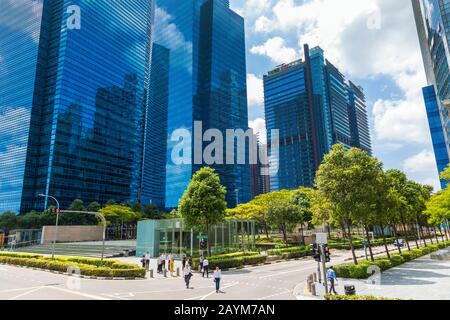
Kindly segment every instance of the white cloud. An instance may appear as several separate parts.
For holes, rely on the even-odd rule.
[[[250,49],[250,52],[254,54],[266,56],[276,63],[279,64],[292,62],[293,60],[297,59],[298,55],[297,51],[294,49],[285,45],[285,40],[280,37],[275,37],[266,41],[263,45],[255,46]]]
[[[246,18],[248,18],[255,17],[260,15],[271,7],[272,3],[272,0],[246,0],[244,6],[240,8],[234,8],[235,11],[242,16]]]
[[[248,74],[247,77],[247,85],[248,99],[249,107],[251,108],[257,106],[262,106],[264,102],[264,97],[263,80],[260,78],[253,74]]]
[[[413,173],[422,172],[428,172],[431,170],[436,169],[436,163],[435,158],[433,152],[427,150],[423,150],[423,151],[409,158],[404,161],[404,166],[405,170],[406,170]]]
[[[424,150],[419,153],[411,157],[406,159],[403,163],[403,168],[409,177],[410,178],[421,183],[433,186],[436,192],[441,189],[434,153],[428,150]]]
[[[255,134],[259,134],[260,141],[264,144],[268,141],[267,140],[266,127],[265,120],[261,118],[258,118],[253,121],[249,121],[249,127],[253,129]]]
[[[265,16],[260,16],[255,22],[254,28],[255,32],[269,32],[273,29],[272,26],[272,21]]]

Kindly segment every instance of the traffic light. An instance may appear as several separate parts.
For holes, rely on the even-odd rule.
[[[325,259],[327,263],[331,261],[331,257],[330,248],[327,246],[325,246],[324,251],[325,255]]]
[[[321,262],[321,257],[319,248],[317,244],[313,244],[312,246],[311,244],[311,250],[313,254],[313,257],[316,262]]]
[[[207,243],[205,239],[201,239],[200,244],[200,249],[205,250],[207,249]]]

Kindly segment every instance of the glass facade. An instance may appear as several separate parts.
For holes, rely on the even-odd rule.
[[[442,127],[440,114],[438,100],[436,95],[434,86],[428,86],[423,89],[423,93],[425,98],[425,102],[426,108],[433,144],[436,161],[439,172],[443,172],[450,162],[447,147],[446,141]],[[441,181],[442,189],[446,188],[446,181]]]
[[[150,253],[151,257],[157,257],[163,253],[167,254],[182,255],[199,256],[203,253],[200,247],[200,241],[204,239],[211,242],[211,247],[212,255],[226,252],[235,251],[239,249],[252,249],[255,245],[255,235],[256,230],[254,221],[230,220],[220,224],[212,226],[209,235],[203,234],[197,230],[190,229],[186,227],[182,219],[174,219],[172,220],[152,220],[140,221],[138,224],[136,251],[136,256],[142,256],[148,252]]]
[[[446,167],[450,158],[450,60],[450,0],[414,0],[413,5],[425,69],[427,77],[428,85],[434,87],[433,94],[428,86],[423,89],[427,110],[434,110],[428,113],[431,133],[435,147],[435,156],[440,173]],[[445,150],[441,147],[436,148],[436,146],[442,146],[442,137],[443,137],[447,154],[447,163],[443,165],[444,158],[442,154]],[[437,126],[436,122],[437,118],[435,114],[436,110],[439,114],[440,126]],[[434,99],[437,104],[437,108],[429,107],[434,104]],[[437,154],[436,150],[440,150]]]
[[[305,45],[305,60],[300,60],[287,64],[281,65],[264,76],[265,110],[269,142],[271,137],[270,130],[279,129],[280,140],[278,166],[278,174],[271,176],[270,187],[272,191],[284,189],[294,189],[300,186],[313,186],[316,170],[326,153],[330,151],[333,144],[340,143],[348,147],[359,147],[371,153],[371,144],[365,99],[362,89],[347,81],[337,68],[324,58],[324,51],[318,47],[310,49]],[[269,156],[272,150],[269,145]]]
[[[212,128],[220,130],[225,137],[225,129],[248,129],[246,93],[245,34],[243,19],[229,8],[229,2],[225,0],[189,0],[180,2],[176,0],[156,0],[155,32],[154,43],[167,49],[169,55],[167,95],[167,113],[167,155],[165,193],[165,207],[175,208],[188,185],[194,172],[203,165],[194,160],[194,141],[190,142],[189,154],[183,156],[192,160],[181,164],[174,162],[172,154],[179,141],[171,141],[172,134],[178,130],[185,130],[194,136],[194,121],[202,121],[202,132]],[[238,201],[244,202],[250,199],[249,167],[244,165],[237,166],[211,165],[216,169],[228,191],[227,200],[231,207]]]
[[[46,28],[42,23],[44,0],[19,2],[12,0],[1,0],[0,5],[0,212],[9,210],[15,212],[20,210],[23,186],[31,116],[36,84],[40,84],[37,78],[39,42],[41,30]]]
[[[74,199],[79,198],[88,203],[94,201],[104,203],[111,199],[119,201],[139,201],[143,193],[142,174],[145,165],[143,148],[147,135],[145,134],[150,76],[151,41],[153,13],[153,6],[150,0],[109,1],[105,0],[90,1],[86,0],[70,1],[58,0],[39,2],[42,15],[37,19],[41,25],[40,34],[32,33],[37,49],[32,53],[23,47],[16,54],[15,71],[34,69],[36,74],[34,86],[23,85],[23,96],[34,100],[30,106],[31,118],[28,126],[26,157],[22,155],[25,165],[16,165],[18,171],[22,171],[23,188],[15,209],[25,213],[33,209],[42,210],[47,204],[37,196],[41,193],[50,194],[59,199],[62,208],[67,207]],[[23,38],[0,26],[0,32],[6,32],[8,37],[8,54],[14,53],[13,49],[21,45]],[[1,102],[1,114],[8,112],[7,102]],[[10,91],[1,97],[18,101]],[[1,78],[1,89],[13,91],[3,82],[8,80]],[[18,17],[11,12],[7,15],[12,20]],[[6,2],[8,9],[13,11],[15,6]],[[30,32],[29,19],[24,30]],[[24,61],[31,64],[24,68]],[[17,95],[17,87],[13,86]]]

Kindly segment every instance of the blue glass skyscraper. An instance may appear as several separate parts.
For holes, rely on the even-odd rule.
[[[153,7],[152,0],[95,0],[36,0],[24,6],[13,1],[2,1],[0,9],[2,16],[0,28],[0,53],[2,70],[0,80],[0,126],[15,128],[4,133],[0,130],[0,155],[6,159],[0,162],[0,211],[7,210],[27,212],[33,209],[42,210],[46,204],[39,194],[51,194],[59,199],[62,207],[66,207],[76,198],[104,203],[111,199],[122,201],[139,201],[145,192],[142,177],[146,163],[143,153],[147,137],[145,133],[150,85],[150,68]]]
[[[189,183],[194,172],[205,164],[194,161],[194,142],[191,140],[191,149],[184,156],[191,160],[182,164],[174,162],[172,154],[179,141],[172,141],[171,137],[174,132],[183,129],[194,135],[194,121],[202,122],[202,132],[212,128],[221,130],[225,136],[225,129],[248,128],[246,93],[246,73],[244,20],[229,8],[229,0],[156,0],[155,31],[154,42],[168,51],[167,119],[167,136],[161,138],[167,140],[167,146],[153,151],[167,150],[167,162],[165,168],[160,166],[161,170],[166,170],[165,196],[165,207],[174,208],[178,206],[178,202]],[[249,165],[228,166],[224,165],[212,165],[220,175],[221,181],[228,189],[227,201],[231,207],[237,202],[245,202],[250,198]]]
[[[266,124],[268,131],[268,141],[271,141],[271,130],[279,129],[279,154],[276,163],[278,167],[277,173],[271,176],[270,186],[271,190],[294,189],[300,186],[313,186],[316,171],[326,153],[330,151],[333,144],[340,143],[348,148],[358,147],[371,153],[371,141],[364,94],[362,89],[347,81],[342,73],[324,57],[324,51],[319,47],[310,49],[306,44],[304,48],[305,59],[282,65],[269,72],[264,78]],[[269,145],[269,155],[273,157],[271,148]]]
[[[450,161],[450,70],[450,0],[412,0],[415,17],[424,64],[428,82],[428,86],[423,89],[425,101],[438,170],[441,172],[446,168]],[[442,180],[442,187],[445,188],[446,184]],[[439,117],[440,125],[435,122]]]

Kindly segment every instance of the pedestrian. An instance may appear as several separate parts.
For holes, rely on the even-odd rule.
[[[175,264],[174,258],[172,255],[171,258],[169,261],[169,268],[171,275],[172,276],[173,276],[174,270],[174,262]]]
[[[161,256],[161,269],[162,273],[165,268],[166,255],[164,252]]]
[[[142,268],[146,268],[146,263],[145,259],[146,255],[144,254],[142,257],[141,261],[142,267]]]
[[[203,270],[203,264],[205,257],[204,259],[203,254],[199,259],[199,272],[202,272]]]
[[[207,277],[208,279],[209,277],[209,262],[207,258],[206,257],[203,261],[203,273],[202,277],[204,278],[205,274],[206,271]]]
[[[335,283],[337,280],[336,272],[335,271],[332,266],[328,269],[327,274],[327,279],[328,279],[330,283],[330,287],[329,294],[335,293],[333,294],[336,295],[337,295],[337,293],[335,289]]]
[[[214,273],[214,280],[216,287],[216,293],[219,293],[220,291],[221,274],[221,271],[219,267],[216,267],[216,269]]]
[[[182,263],[182,269],[184,270],[185,269],[187,257],[185,256],[183,256]]]
[[[183,271],[184,279],[186,284],[186,288],[189,289],[190,280],[192,276],[192,271],[190,266],[191,265],[187,264]]]
[[[150,262],[150,254],[147,250],[147,252],[144,257],[145,263],[145,268],[148,272],[149,268]]]

